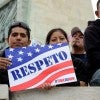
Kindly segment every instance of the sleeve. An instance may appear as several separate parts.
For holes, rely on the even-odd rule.
[[[74,58],[73,63],[75,70],[76,76],[78,81],[83,81],[87,83],[88,83],[87,71],[87,67],[85,63],[81,60],[77,58]]]
[[[0,84],[8,84],[9,85],[8,75],[7,71],[8,70],[0,69]]]
[[[88,28],[87,26],[87,30],[86,28],[84,35],[85,33],[84,38],[84,42],[87,55],[88,60],[91,65],[95,65],[96,67],[94,68],[98,68],[96,69],[100,68],[100,34],[99,27],[93,26],[89,26]]]
[[[89,82],[90,81],[92,77],[96,70],[100,69],[100,26],[98,26],[91,24],[93,25],[89,25],[86,29],[84,35],[84,40],[85,48],[87,56],[88,62],[88,66],[87,71],[88,69],[88,76],[87,74],[88,78]]]
[[[9,86],[8,74],[7,70],[5,69],[0,69],[0,84],[8,84]],[[0,56],[5,57],[5,52],[2,52],[2,55]]]

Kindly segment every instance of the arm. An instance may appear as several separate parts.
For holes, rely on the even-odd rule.
[[[95,65],[96,67],[95,66],[96,69],[100,68],[100,34],[99,27],[91,26],[90,26],[86,29],[85,34],[85,36],[84,41],[85,39],[84,43],[85,41],[85,47],[87,55],[87,57],[89,61],[89,62],[91,65]]]
[[[87,86],[88,81],[87,72],[87,67],[83,61],[75,57],[72,57],[74,68],[75,66],[75,71],[77,79],[78,83],[79,81],[80,86]]]
[[[7,70],[7,66],[12,63],[10,61],[9,59],[4,57],[4,53],[1,58],[0,56],[0,84],[8,84],[9,85],[8,75]]]

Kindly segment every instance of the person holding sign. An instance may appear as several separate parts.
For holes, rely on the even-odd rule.
[[[87,86],[87,80],[86,71],[85,67],[86,69],[85,65],[80,59],[76,58],[72,55],[71,54],[73,63],[74,66],[77,79],[77,82],[67,83],[59,85],[57,86]],[[59,28],[55,28],[55,29],[50,30],[48,34],[47,35],[46,40],[46,44],[50,44],[61,43],[65,43],[65,42],[69,43],[67,34],[66,33],[63,29]]]
[[[88,22],[88,26],[85,31],[84,36],[85,34],[85,47],[87,55],[88,61],[89,67],[88,65],[88,70],[89,82],[91,86],[100,86],[100,0],[98,0],[97,3],[97,10],[95,12],[96,16],[99,18],[94,21],[90,21]]]
[[[30,29],[28,25],[26,23],[22,22],[14,22],[9,28],[8,32],[8,36],[7,40],[9,47],[14,48],[19,47],[23,47],[27,46],[31,43],[30,36]],[[7,58],[5,58],[5,51],[2,56],[1,58],[0,56],[0,84],[9,84],[8,75],[7,70],[7,66],[10,65],[11,65],[11,61]]]

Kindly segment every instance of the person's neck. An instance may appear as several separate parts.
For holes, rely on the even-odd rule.
[[[85,50],[83,49],[72,49],[72,54],[85,54]]]

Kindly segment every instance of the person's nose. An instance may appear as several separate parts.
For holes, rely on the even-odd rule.
[[[79,36],[76,36],[75,39],[79,39]]]
[[[62,41],[59,39],[57,39],[57,43],[61,43]]]
[[[21,40],[21,36],[19,34],[17,37],[17,40]]]

